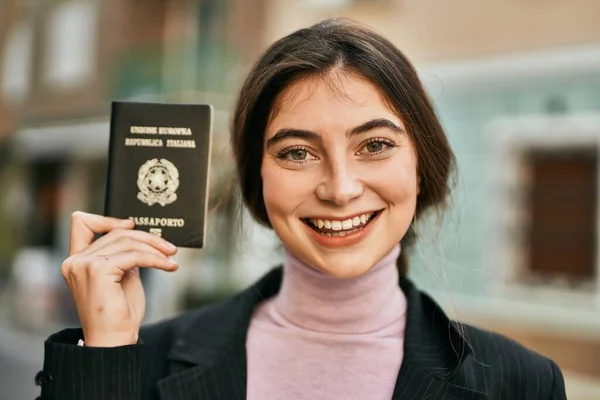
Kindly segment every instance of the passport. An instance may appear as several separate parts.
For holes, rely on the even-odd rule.
[[[110,133],[105,208],[104,215],[119,218],[132,218],[135,222],[135,229],[142,230],[158,235],[179,247],[202,248],[205,242],[210,160],[211,156],[213,117],[213,106],[206,104],[179,104],[112,101],[111,108]]]

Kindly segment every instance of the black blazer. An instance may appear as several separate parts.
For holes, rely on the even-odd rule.
[[[87,348],[74,345],[83,337],[80,329],[68,329],[52,335],[45,343],[45,358],[43,370],[36,377],[36,383],[42,387],[41,398],[45,400],[139,400],[229,400],[246,398],[246,335],[253,311],[258,304],[277,293],[281,284],[282,268],[275,268],[246,290],[219,304],[185,313],[171,320],[144,327],[140,333],[141,344],[114,348]],[[556,400],[567,399],[562,374],[554,362],[504,337],[450,321],[432,299],[416,289],[408,279],[401,278],[400,283],[408,301],[404,359],[397,378],[393,399],[486,400]]]

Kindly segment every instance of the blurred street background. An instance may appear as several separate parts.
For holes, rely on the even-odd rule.
[[[42,365],[44,338],[63,327],[77,326],[77,316],[58,270],[67,253],[70,216],[74,210],[103,213],[111,99],[211,103],[216,110],[211,177],[211,207],[219,205],[209,218],[207,248],[178,252],[181,268],[175,275],[152,271],[143,276],[148,298],[148,321],[164,318],[188,308],[217,300],[245,287],[281,259],[281,251],[273,234],[254,225],[247,215],[238,213],[237,198],[220,201],[232,181],[233,165],[229,150],[228,124],[235,94],[254,59],[272,42],[284,35],[328,16],[350,17],[373,27],[395,43],[416,64],[458,157],[459,177],[451,208],[443,222],[427,220],[412,258],[411,275],[418,285],[432,294],[454,318],[508,335],[555,360],[565,372],[569,400],[600,400],[600,31],[600,0],[42,0],[1,0],[0,5],[0,400],[34,399],[39,393],[33,378]]]

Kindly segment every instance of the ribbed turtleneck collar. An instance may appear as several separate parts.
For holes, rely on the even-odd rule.
[[[368,271],[359,277],[343,279],[328,276],[307,264],[288,251],[285,252],[283,282],[279,293],[274,300],[274,305],[280,314],[291,323],[306,330],[342,334],[361,334],[378,331],[403,318],[406,311],[406,299],[398,284],[398,272],[396,266],[396,260],[400,252],[400,245],[397,245]]]

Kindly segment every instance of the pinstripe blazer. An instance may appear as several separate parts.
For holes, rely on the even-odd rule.
[[[82,335],[81,329],[68,329],[53,335],[46,341],[44,367],[36,377],[36,384],[41,385],[41,399],[48,400],[139,400],[215,400],[246,399],[246,335],[253,311],[258,304],[278,292],[281,282],[282,268],[275,268],[246,290],[219,304],[188,312],[170,320],[141,328],[140,344],[115,348],[84,348],[75,345]],[[556,400],[566,399],[562,373],[554,362],[502,336],[450,321],[432,299],[415,288],[408,279],[401,278],[400,284],[408,300],[405,352],[392,399],[487,400]]]

